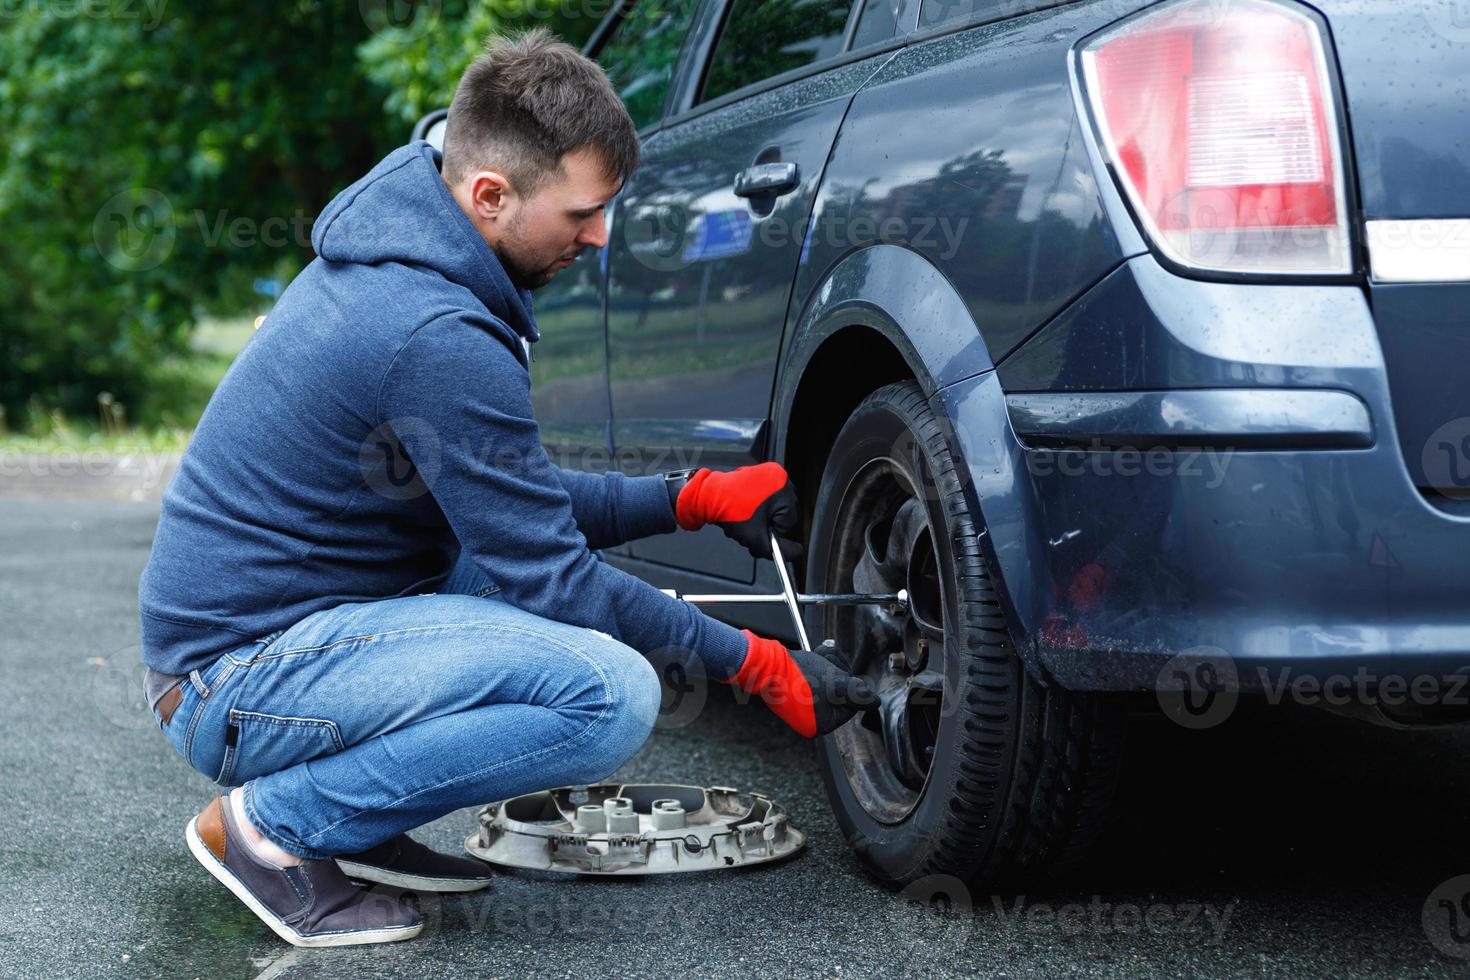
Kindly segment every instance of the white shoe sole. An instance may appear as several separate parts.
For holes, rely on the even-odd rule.
[[[423,922],[410,926],[304,936],[279,917],[264,907],[243,883],[206,846],[199,835],[195,816],[186,827],[186,842],[191,852],[199,862],[281,938],[295,946],[311,948],[383,943],[408,939],[418,935],[423,927]]]
[[[338,858],[337,865],[350,878],[411,890],[435,892],[469,892],[490,887],[491,879],[470,879],[438,878],[408,874],[345,860]]]

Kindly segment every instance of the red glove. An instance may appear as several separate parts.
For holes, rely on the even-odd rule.
[[[697,530],[711,523],[719,525],[726,535],[744,546],[757,558],[772,558],[768,535],[773,531],[784,539],[796,531],[799,519],[799,506],[788,475],[779,463],[768,462],[719,473],[706,468],[697,469],[678,492],[675,509],[677,522],[684,530]],[[794,541],[789,547],[783,539],[782,549],[784,557],[793,562],[799,559],[803,549]]]
[[[758,695],[783,721],[800,734],[809,738],[828,733],[839,727],[859,711],[877,704],[877,698],[864,678],[852,675],[822,654],[803,650],[791,651],[778,641],[760,637],[747,629],[742,631],[748,639],[747,654],[738,672],[726,682]],[[822,647],[835,653],[835,647],[829,639]]]

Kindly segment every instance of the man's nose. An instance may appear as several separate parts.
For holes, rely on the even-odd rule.
[[[599,215],[587,223],[578,237],[580,243],[596,248],[602,248],[608,241],[608,235],[604,219]]]

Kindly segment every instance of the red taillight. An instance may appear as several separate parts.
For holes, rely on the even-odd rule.
[[[1185,0],[1129,22],[1090,41],[1081,51],[1088,94],[1103,145],[1154,243],[1175,262],[1197,269],[1249,273],[1340,274],[1352,272],[1341,149],[1322,35],[1316,23],[1292,7],[1267,0]]]

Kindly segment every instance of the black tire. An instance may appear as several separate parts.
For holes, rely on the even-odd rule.
[[[871,394],[854,411],[834,441],[816,501],[807,562],[807,588],[816,592],[894,591],[900,562],[913,596],[907,613],[879,607],[815,607],[807,611],[816,636],[835,638],[848,664],[891,692],[897,711],[869,712],[820,741],[819,757],[832,808],[851,847],[877,880],[897,888],[934,875],[952,875],[974,885],[1031,882],[1052,876],[1078,862],[1103,825],[1116,780],[1122,736],[1122,714],[1113,702],[1040,684],[1023,668],[980,546],[985,529],[967,505],[942,425],[915,382],[889,384]],[[930,693],[938,686],[936,619],[941,617],[943,686],[937,712]],[[873,658],[898,643],[900,661]]]

